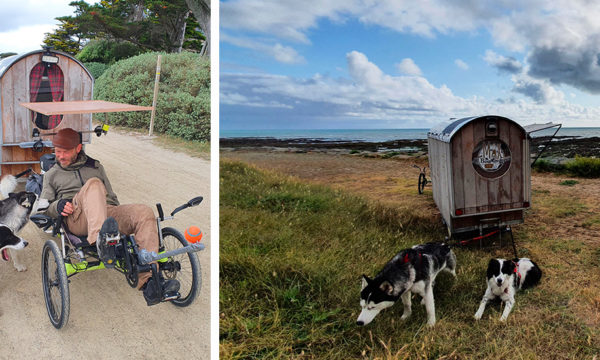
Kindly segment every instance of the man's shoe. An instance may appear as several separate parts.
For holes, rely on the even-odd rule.
[[[156,281],[151,277],[142,287],[143,294],[148,306],[154,305],[159,303],[163,301],[167,301],[179,298],[181,296],[178,292],[180,285],[179,281],[175,280],[163,280],[160,285],[161,289],[159,289],[159,286]]]
[[[111,268],[115,266],[116,255],[115,254],[115,245],[119,242],[120,236],[117,221],[112,217],[108,217],[103,224],[100,230],[96,244],[98,255],[101,261],[104,263],[105,267]]]
[[[171,280],[167,280],[163,282],[162,286],[163,288],[162,297],[162,301],[168,301],[178,299],[180,296],[179,292],[178,292],[180,288],[180,284],[178,280],[172,279]]]

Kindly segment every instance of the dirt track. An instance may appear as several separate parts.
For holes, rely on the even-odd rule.
[[[202,289],[196,302],[187,308],[178,308],[170,304],[161,304],[148,308],[141,293],[129,287],[122,275],[112,269],[80,274],[70,280],[71,304],[69,322],[65,328],[57,331],[49,322],[45,306],[41,282],[40,260],[43,243],[50,237],[30,223],[19,234],[30,243],[21,257],[29,269],[25,272],[16,272],[11,263],[0,261],[0,359],[54,358],[71,359],[102,358],[166,359],[171,358],[208,359],[210,351],[209,263],[210,241],[209,223],[210,205],[210,162],[165,150],[142,138],[113,131],[100,138],[94,137],[85,152],[102,162],[121,203],[144,203],[155,208],[155,203],[161,202],[167,213],[196,195],[203,195],[205,200],[200,206],[178,213],[175,219],[164,224],[182,230],[191,225],[197,225],[203,230],[206,249],[198,253],[202,270]]]

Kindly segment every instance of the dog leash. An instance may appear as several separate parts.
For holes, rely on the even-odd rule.
[[[514,265],[515,265],[514,272],[515,273],[517,274],[517,286],[520,286],[521,279],[521,275],[519,271],[518,270],[519,267],[518,262],[513,261],[511,260]]]
[[[464,246],[472,242],[484,239],[485,238],[489,237],[496,234],[502,230],[498,229],[486,234],[469,239],[463,240],[458,242],[459,246]],[[513,235],[512,230],[511,228],[507,226],[506,230],[510,233],[511,239],[511,243],[512,245],[515,258],[519,258],[518,255]]]
[[[460,241],[459,243],[463,246],[468,244],[474,241],[480,240],[486,238],[495,234],[499,232],[500,230],[498,229],[487,234],[475,237],[471,239],[465,240]]]

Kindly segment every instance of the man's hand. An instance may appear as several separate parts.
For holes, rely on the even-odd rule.
[[[62,199],[58,201],[57,207],[57,211],[63,216],[67,216],[73,213],[73,206],[71,201],[73,201],[70,199]]]

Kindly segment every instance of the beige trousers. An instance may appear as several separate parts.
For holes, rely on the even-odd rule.
[[[95,243],[103,223],[109,216],[115,218],[119,226],[119,231],[124,234],[133,234],[140,249],[145,249],[149,251],[158,252],[158,232],[156,220],[153,210],[149,206],[141,204],[130,204],[115,206],[106,204],[106,189],[102,181],[97,178],[90,178],[75,196],[72,201],[74,210],[66,219],[66,223],[69,229],[73,234],[82,236],[87,235],[90,245]],[[139,276],[138,288],[142,286],[151,275],[151,272],[141,272]]]

